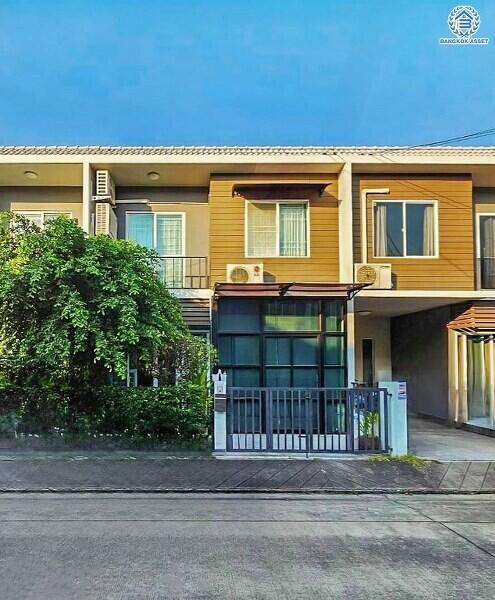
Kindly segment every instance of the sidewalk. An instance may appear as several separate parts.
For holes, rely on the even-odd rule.
[[[72,492],[246,492],[400,493],[495,493],[495,462],[473,462],[431,463],[420,467],[398,462],[378,462],[367,460],[350,460],[240,459],[220,460],[208,457],[176,457],[155,453],[119,453],[98,455],[78,453],[48,454],[44,453],[6,454],[0,456],[0,492],[32,492],[49,491]]]

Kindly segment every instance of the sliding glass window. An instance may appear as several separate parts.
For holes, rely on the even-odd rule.
[[[374,203],[373,208],[374,232],[374,256],[378,258],[395,257],[436,257],[438,253],[438,230],[437,207],[436,202],[408,201],[385,201]]]
[[[126,237],[147,248],[156,250],[161,259],[158,268],[159,275],[167,286],[171,288],[178,288],[183,287],[183,261],[185,240],[184,239],[184,213],[144,213],[128,212],[126,216]]]

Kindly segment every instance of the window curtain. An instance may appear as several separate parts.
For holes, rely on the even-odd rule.
[[[157,252],[162,259],[162,276],[165,284],[169,287],[173,288],[182,287],[183,273],[183,261],[181,257],[183,244],[182,233],[182,215],[172,214],[158,214],[156,218],[157,236]]]
[[[431,204],[424,207],[423,232],[423,256],[434,256],[435,252],[435,223],[434,208]]]
[[[375,256],[382,257],[388,256],[387,229],[387,206],[384,204],[377,204],[375,207]]]
[[[280,223],[279,227],[280,245],[280,256],[307,256],[307,223],[306,214],[307,208],[305,204],[280,204],[279,209],[279,213]]]
[[[480,217],[480,251],[479,264],[481,279],[481,284],[483,288],[491,288],[495,287],[495,215],[493,216],[484,216]]]
[[[127,239],[130,239],[143,246],[150,249],[154,247],[153,222],[153,214],[131,214],[127,213]]]
[[[468,418],[470,419],[486,417],[485,394],[485,383],[484,344],[484,338],[467,337],[467,365],[468,395]]]
[[[248,256],[261,257],[276,256],[276,203],[247,203],[247,222],[248,235],[247,252]]]
[[[481,257],[491,258],[495,258],[495,215],[493,216],[485,216],[481,217],[482,223],[482,238]]]

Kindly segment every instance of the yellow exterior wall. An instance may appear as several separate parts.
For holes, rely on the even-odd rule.
[[[44,187],[24,186],[22,187],[0,187],[0,211],[38,211],[61,212],[71,213],[73,218],[76,218],[82,224],[82,189],[77,187]]]
[[[472,183],[470,176],[454,175],[414,176],[378,176],[362,175],[355,178],[353,189],[353,222],[355,262],[361,262],[360,208],[361,191],[366,188],[389,188],[390,194],[368,195],[367,206],[367,236],[368,262],[391,263],[395,289],[434,290],[474,290],[474,247]],[[374,200],[388,200],[438,200],[439,246],[439,258],[425,258],[415,259],[391,257],[383,258],[373,258],[373,239],[372,204]]]
[[[213,176],[210,183],[209,203],[210,225],[210,266],[212,283],[225,281],[227,263],[250,263],[263,262],[266,280],[285,282],[289,281],[308,282],[337,282],[339,278],[339,259],[337,179],[334,175],[297,175]],[[274,199],[309,199],[310,239],[310,257],[298,257],[246,258],[245,253],[245,205],[247,200]]]

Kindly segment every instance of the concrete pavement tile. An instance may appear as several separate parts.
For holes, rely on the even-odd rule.
[[[270,482],[270,489],[274,489],[277,490],[281,489],[281,486],[288,482],[299,473],[306,468],[306,461],[302,461],[298,460],[298,461],[289,462],[287,466],[271,477]]]
[[[495,491],[495,461],[491,461],[489,465],[485,478],[482,489],[484,491]]]
[[[461,490],[478,491],[480,490],[484,482],[488,469],[490,463],[486,462],[471,462],[469,466],[461,486]]]
[[[489,553],[495,558],[495,522],[489,523],[448,523],[448,527],[474,544]],[[491,580],[494,591],[495,591],[495,565],[487,575]]]
[[[20,503],[19,498],[0,497],[0,521],[91,521],[95,520],[130,521],[238,521],[248,522],[281,521],[319,521],[323,522],[362,521],[424,521],[429,520],[413,509],[383,497],[365,498],[361,496],[337,499],[320,496],[314,497],[299,496],[295,498],[265,497],[244,497],[237,494],[221,498],[211,495],[201,498],[190,496],[175,498],[168,496],[140,497],[89,497],[76,496],[69,499],[45,495],[37,497],[27,496]]]
[[[412,496],[407,498],[401,497],[396,497],[396,501],[406,505],[412,509],[421,511],[424,516],[435,521],[450,522],[459,522],[464,521],[469,523],[482,522],[495,522],[495,498],[492,496],[459,496],[452,498],[450,495],[446,496],[438,496],[416,497]]]
[[[469,467],[470,462],[454,462],[450,463],[446,473],[440,484],[440,490],[451,490],[456,491],[460,489],[465,476]]]
[[[493,559],[484,552],[438,523],[340,523],[276,522],[257,527],[248,522],[181,522],[151,523],[127,521],[123,524],[99,522],[55,523],[4,523],[2,534],[2,600],[47,598],[51,600],[99,597],[109,600],[140,598],[173,598],[179,600],[206,598],[267,599],[341,599],[346,597],[361,600],[372,598],[402,600],[410,599],[443,600],[459,598],[493,599]]]
[[[326,461],[315,460],[305,464],[305,468],[303,470],[299,471],[292,477],[288,480],[281,484],[280,489],[304,489],[307,483],[316,473],[321,472],[321,470]]]

